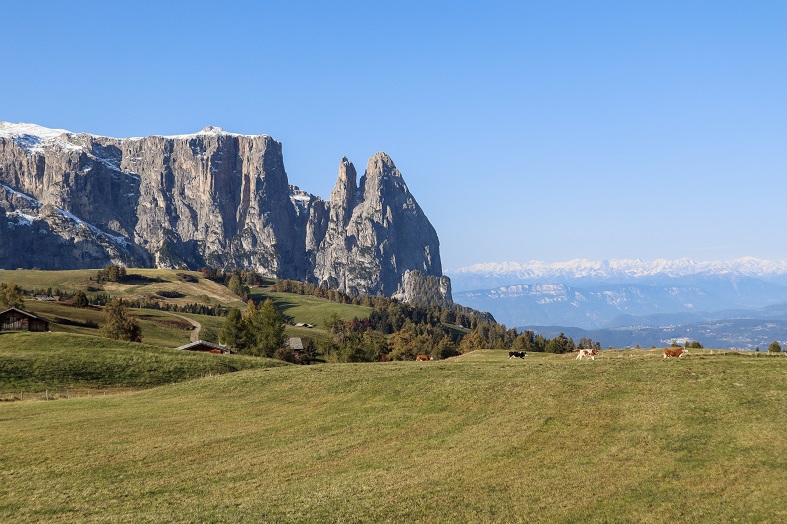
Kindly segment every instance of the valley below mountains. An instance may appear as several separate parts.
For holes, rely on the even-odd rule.
[[[340,161],[337,182],[328,202],[290,184],[284,166],[281,143],[266,135],[239,135],[209,126],[195,134],[118,139],[24,124],[0,123],[0,268],[78,269],[103,267],[113,263],[131,267],[252,269],[264,276],[295,279],[328,286],[347,293],[392,296],[413,302],[426,295],[434,302],[451,304],[451,283],[442,273],[438,236],[391,159],[384,152],[373,155],[359,180],[354,166],[346,157]]]
[[[464,305],[492,313],[497,321],[512,327],[534,330],[550,338],[563,332],[576,339],[588,337],[601,342],[604,347],[662,346],[672,341],[697,340],[709,347],[750,349],[766,347],[773,340],[787,341],[787,264],[745,258],[727,262],[699,262],[683,260],[645,262],[637,260],[592,261],[580,260],[557,264],[485,264],[450,272],[456,300]]]

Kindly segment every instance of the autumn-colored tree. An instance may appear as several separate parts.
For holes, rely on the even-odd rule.
[[[18,285],[11,283],[0,283],[0,310],[3,310],[11,308],[23,308],[22,290]]]
[[[101,329],[101,333],[105,336],[114,339],[141,342],[141,328],[136,319],[129,314],[128,310],[123,302],[120,298],[113,298],[105,308],[106,318],[105,322]]]

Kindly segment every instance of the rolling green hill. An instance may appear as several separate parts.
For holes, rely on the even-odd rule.
[[[98,398],[8,403],[0,407],[0,519],[4,522],[709,522],[779,522],[787,519],[787,502],[779,488],[787,483],[787,380],[787,358],[703,352],[664,362],[657,353],[645,351],[605,351],[594,361],[575,361],[572,355],[540,355],[509,361],[506,352],[483,350],[445,361],[295,366],[241,372],[164,386],[136,393]]]
[[[306,323],[321,327],[324,320],[335,313],[343,320],[350,320],[356,317],[360,319],[369,317],[372,308],[350,304],[342,304],[309,295],[303,295],[273,291],[271,288],[253,288],[252,297],[256,300],[272,299],[282,313],[292,318],[295,322]]]
[[[253,368],[286,365],[282,361],[233,355],[214,355],[166,349],[146,344],[132,343],[70,333],[52,333],[2,332],[0,336],[0,393],[40,392],[68,388],[146,388],[201,377],[210,374],[220,374]]]
[[[122,283],[105,282],[100,284],[94,281],[98,270],[43,271],[39,270],[0,270],[0,282],[14,283],[25,289],[52,288],[70,292],[85,291],[90,295],[98,290],[128,299],[154,297],[160,302],[181,305],[189,303],[245,307],[243,300],[223,286],[206,278],[200,272],[157,269],[130,269],[128,282]],[[282,313],[291,318],[294,323],[313,324],[315,328],[286,327],[287,336],[311,338],[328,338],[321,326],[324,320],[335,312],[341,319],[368,318],[371,308],[349,304],[341,304],[308,295],[275,292],[271,286],[251,289],[254,300],[272,299]],[[104,314],[102,310],[75,308],[52,302],[44,302],[28,299],[25,303],[25,309],[54,321],[51,327],[53,331],[99,336],[98,327],[104,322]],[[165,347],[175,347],[188,343],[192,327],[167,312],[135,308],[132,313],[139,319],[145,343]],[[192,319],[217,334],[223,325],[224,318],[186,313],[176,313]],[[162,292],[175,292],[181,296],[174,298],[162,296]]]

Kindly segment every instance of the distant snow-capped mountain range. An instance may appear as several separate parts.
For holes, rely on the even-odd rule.
[[[637,259],[597,260],[577,259],[566,262],[549,263],[540,261],[531,261],[526,263],[510,262],[494,262],[478,264],[445,272],[452,278],[452,286],[455,291],[475,290],[514,284],[583,282],[594,281],[615,281],[621,283],[636,281],[659,279],[671,279],[690,276],[707,276],[736,275],[769,280],[787,276],[787,261],[770,261],[749,257],[744,257],[736,260],[726,261],[697,261],[685,258],[675,260],[659,259],[648,261]]]
[[[651,345],[664,338],[696,337],[701,333],[703,339],[720,347],[754,347],[763,343],[763,336],[787,340],[787,261],[769,261],[747,257],[730,261],[695,261],[690,259],[645,261],[641,260],[611,260],[593,261],[582,259],[558,263],[533,262],[525,263],[486,263],[445,272],[451,277],[454,297],[457,303],[491,313],[498,321],[507,325],[526,329],[572,332],[570,328],[593,330],[604,346],[612,344]]]

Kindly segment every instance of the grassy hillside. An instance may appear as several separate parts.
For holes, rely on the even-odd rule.
[[[164,349],[145,344],[131,343],[75,334],[55,333],[1,332],[0,337],[0,393],[42,392],[47,389],[78,388],[144,388],[201,377],[210,374],[221,374],[246,369],[284,365],[281,361],[231,355],[214,355]]]
[[[309,295],[301,295],[289,293],[276,292],[269,288],[253,288],[252,297],[256,300],[272,299],[281,312],[299,322],[312,324],[321,327],[325,319],[335,313],[343,320],[350,320],[355,317],[362,318],[368,318],[373,308],[349,304],[342,304]]]
[[[98,290],[126,298],[158,297],[159,301],[177,304],[194,303],[244,307],[243,301],[225,287],[206,278],[199,272],[157,269],[129,269],[129,280],[124,283],[99,283],[94,282],[98,269],[60,271],[24,270],[0,270],[0,282],[12,282],[26,289],[52,288],[67,291],[86,291],[89,295]],[[253,288],[252,295],[256,300],[271,298],[280,310],[296,322],[317,325],[315,329],[287,326],[287,335],[311,338],[324,338],[328,336],[320,326],[326,318],[335,312],[344,320],[368,317],[372,308],[345,304],[339,304],[311,296],[274,292],[271,287]],[[98,336],[98,326],[104,322],[104,311],[75,308],[49,302],[26,300],[25,309],[54,321],[51,327],[52,331]],[[178,319],[162,311],[134,309],[133,313],[138,317],[143,333],[143,342],[164,347],[176,347],[189,342],[190,326],[178,325]],[[220,333],[224,318],[178,313],[194,320],[215,333]],[[175,298],[166,298],[158,294],[162,292],[175,292],[181,295]]]
[[[3,404],[0,439],[7,444],[0,448],[0,520],[7,522],[694,522],[775,522],[787,520],[787,502],[779,488],[787,483],[787,359],[724,354],[691,354],[684,360],[663,361],[658,354],[642,351],[604,352],[594,361],[575,361],[572,355],[543,355],[508,361],[506,352],[480,351],[449,361],[282,367],[207,378],[116,397]]]
[[[34,300],[26,300],[24,308],[29,311],[53,321],[50,327],[51,331],[96,336],[100,336],[99,327],[105,320],[105,314],[103,310],[98,308],[78,308],[51,302],[41,302]],[[178,317],[163,311],[131,308],[131,313],[136,316],[142,328],[143,343],[164,347],[176,347],[189,343],[192,326]],[[202,315],[189,315],[189,317],[212,327],[223,323],[223,317],[213,317]]]
[[[240,299],[223,286],[203,277],[200,272],[162,269],[143,269],[136,268],[128,270],[129,276],[127,283],[108,282],[100,284],[90,280],[96,277],[98,269],[53,271],[35,270],[0,270],[0,282],[12,282],[25,289],[58,288],[64,291],[85,291],[89,293],[91,288],[104,290],[114,296],[137,297],[156,294],[161,291],[177,291],[184,296],[167,300],[174,303],[205,302],[209,299],[213,303],[241,303]],[[190,282],[193,278],[197,282]]]

